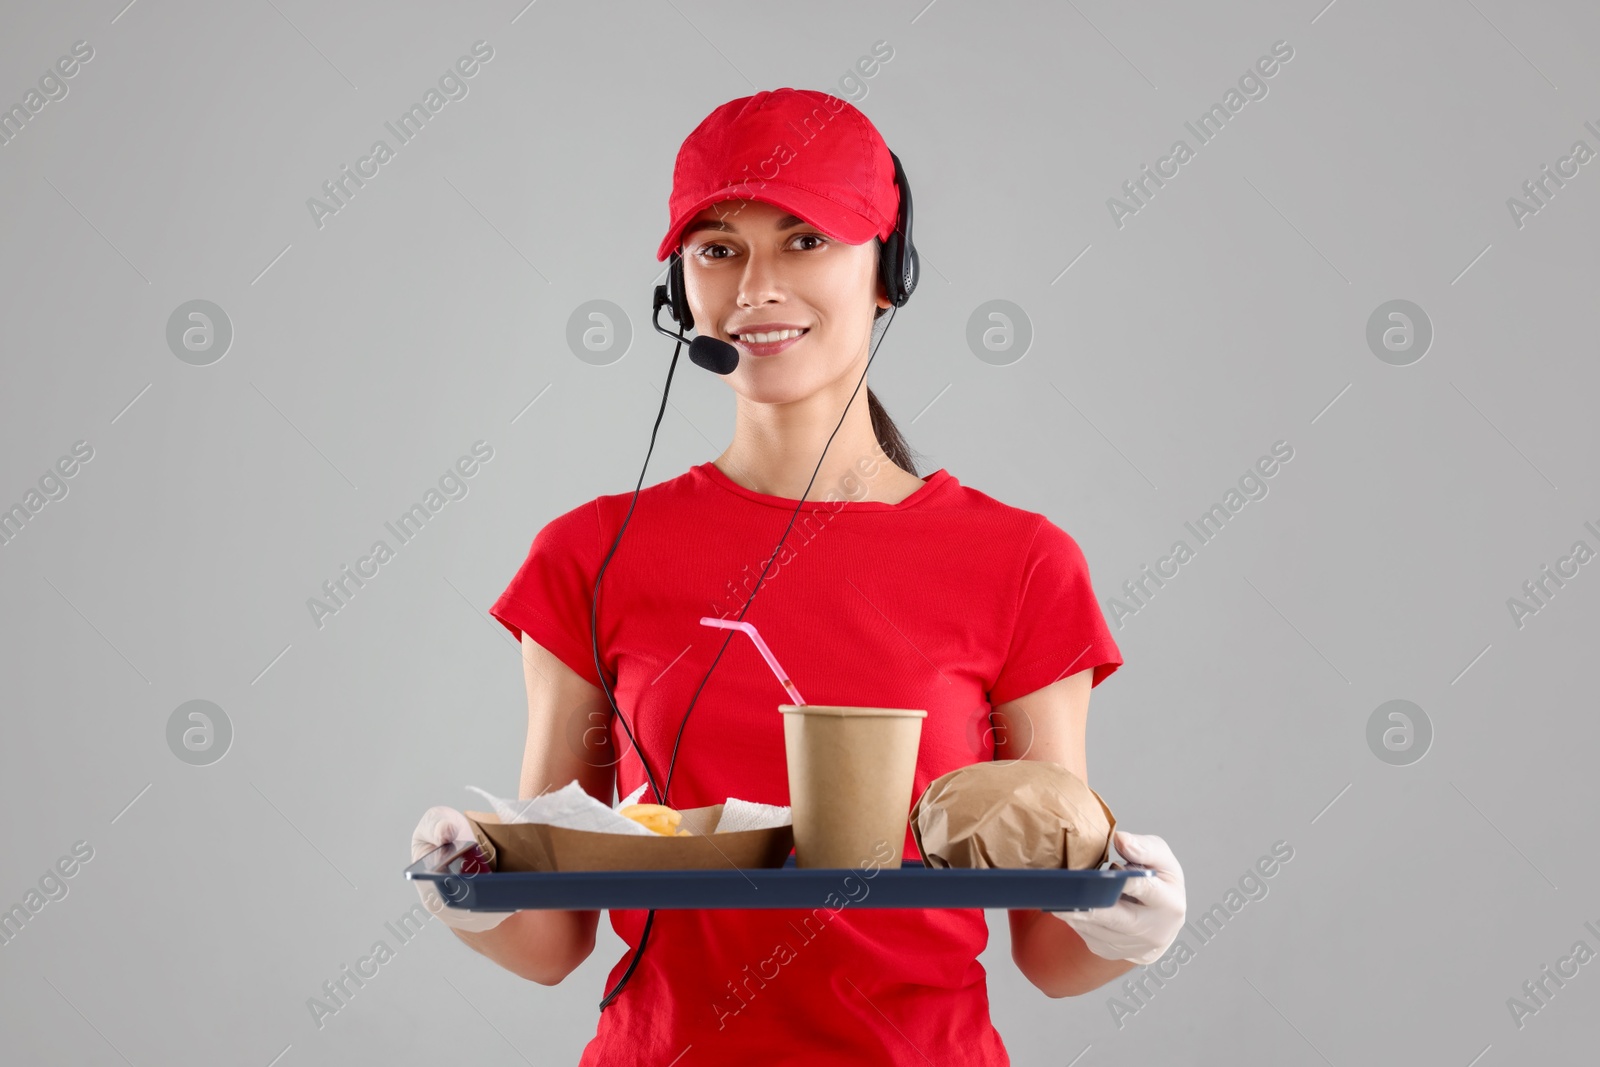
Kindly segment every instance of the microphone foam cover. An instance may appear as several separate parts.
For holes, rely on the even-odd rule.
[[[735,346],[717,338],[706,336],[696,336],[690,344],[690,360],[697,365],[720,375],[726,375],[735,370],[741,357]]]

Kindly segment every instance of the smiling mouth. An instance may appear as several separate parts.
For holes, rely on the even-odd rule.
[[[798,331],[792,330],[748,333],[742,334],[735,333],[729,335],[736,341],[741,341],[748,344],[769,344],[787,340],[796,339],[808,333],[809,327]]]

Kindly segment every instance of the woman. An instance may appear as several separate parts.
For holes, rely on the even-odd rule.
[[[979,761],[1022,758],[1056,761],[1087,781],[1085,723],[1090,690],[1123,663],[1095,601],[1083,555],[1072,538],[1042,515],[1008,506],[963,485],[944,468],[919,477],[901,435],[870,391],[860,394],[874,321],[893,305],[879,262],[881,243],[907,228],[891,155],[874,126],[850,104],[821,93],[782,89],[723,104],[694,131],[680,150],[661,260],[680,252],[684,294],[698,334],[734,344],[741,358],[725,378],[736,396],[734,439],[718,458],[637,493],[600,496],[550,520],[491,613],[522,641],[530,714],[520,792],[526,798],[575,780],[605,804],[648,785],[640,749],[675,808],[739,799],[788,804],[781,704],[788,700],[751,644],[699,625],[699,617],[745,611],[812,703],[926,709],[913,797],[943,772]],[[982,910],[845,908],[835,911],[611,911],[612,926],[633,950],[648,927],[648,952],[619,959],[584,1065],[753,1063],[1008,1064],[1008,1055],[990,1020],[984,970],[977,960],[988,934]],[[1156,869],[1114,907],[1081,913],[1009,912],[1013,957],[1021,972],[1051,998],[1085,993],[1164,953],[1184,920],[1182,870],[1161,838],[1117,832],[1115,845],[1127,860]],[[592,952],[599,912],[458,913],[425,901],[474,949],[536,983],[558,984]],[[413,856],[472,832],[459,811],[432,808],[416,828]],[[590,645],[592,594],[602,564],[605,578],[596,621],[606,680],[631,732],[617,723]],[[606,555],[633,503],[637,510],[614,554]],[[908,830],[902,854],[921,859]]]

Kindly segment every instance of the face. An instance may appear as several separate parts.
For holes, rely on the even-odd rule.
[[[698,335],[715,337],[736,345],[741,357],[738,368],[726,379],[741,396],[763,403],[782,403],[802,399],[846,379],[852,389],[868,351],[875,308],[891,306],[877,277],[878,245],[876,237],[860,245],[843,244],[783,209],[758,201],[728,200],[704,210],[685,228],[682,245],[686,291]],[[785,325],[805,331],[797,340],[762,343],[749,335],[776,332]]]

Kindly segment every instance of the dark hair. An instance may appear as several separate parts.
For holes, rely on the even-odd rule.
[[[869,414],[874,435],[883,451],[894,464],[915,476],[920,477],[909,445],[877,397],[868,385],[867,394]],[[891,310],[886,308],[874,308],[874,325]],[[881,250],[881,239],[874,237],[874,250]]]
[[[910,447],[901,432],[893,421],[880,401],[868,385],[867,399],[872,428],[875,436],[883,451],[894,464],[915,476],[919,477]],[[874,315],[875,322],[887,313],[889,309],[877,308]]]

